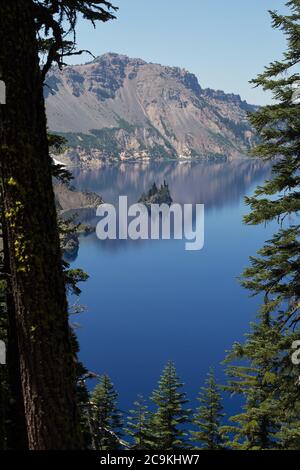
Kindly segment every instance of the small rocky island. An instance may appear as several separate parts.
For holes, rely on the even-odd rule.
[[[147,194],[143,193],[139,201],[138,202],[147,205],[145,206],[149,206],[152,204],[166,204],[170,206],[173,202],[172,198],[170,194],[169,188],[166,182],[165,180],[159,189],[155,182],[153,184]]]

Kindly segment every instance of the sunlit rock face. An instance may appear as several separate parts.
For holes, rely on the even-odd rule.
[[[130,159],[141,160],[171,158],[182,158],[193,159],[198,157],[232,159],[246,154],[255,141],[255,135],[247,119],[247,112],[256,109],[238,96],[208,89],[202,89],[195,75],[183,69],[148,63],[140,59],[131,59],[126,56],[110,53],[102,56],[87,64],[66,67],[61,71],[53,69],[49,72],[45,92],[49,128],[66,136],[71,148],[64,157],[75,164],[88,165],[99,165],[104,161],[117,159],[123,161]]]

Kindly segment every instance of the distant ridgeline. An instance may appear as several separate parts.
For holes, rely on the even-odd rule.
[[[237,95],[201,88],[195,75],[177,67],[166,67],[121,55],[109,53],[102,56],[89,63],[82,65],[65,67],[61,72],[55,67],[49,72],[45,93],[49,130],[64,136],[68,141],[70,149],[61,156],[60,161],[77,165],[100,165],[104,162],[118,160],[122,161],[133,160],[192,158],[213,158],[232,159],[246,154],[256,141],[256,136],[248,121],[247,112],[257,109],[244,101]]]

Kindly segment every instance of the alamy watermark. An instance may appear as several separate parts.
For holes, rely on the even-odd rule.
[[[295,340],[292,345],[292,349],[295,350],[292,355],[291,358],[293,365],[300,365],[300,340]]]
[[[0,80],[0,105],[2,104],[6,104],[6,86],[4,81],[2,80]]]
[[[291,101],[294,104],[300,104],[300,80],[296,80],[292,85],[292,89],[293,91]]]
[[[97,209],[96,215],[101,218],[96,227],[96,231],[97,237],[101,240],[125,240],[129,239],[134,240],[157,240],[161,239],[166,240],[173,239],[180,240],[186,240],[185,247],[186,251],[197,251],[202,249],[204,245],[204,204],[186,204],[182,205],[178,204],[152,204],[148,205],[139,203],[128,206],[127,196],[119,196],[119,203],[117,208],[111,204],[102,204]]]
[[[6,363],[6,346],[4,342],[2,341],[0,341],[0,365],[5,365]]]

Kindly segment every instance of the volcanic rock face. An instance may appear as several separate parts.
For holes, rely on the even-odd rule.
[[[231,159],[247,153],[255,139],[255,135],[247,120],[247,112],[255,109],[238,96],[208,89],[201,89],[196,76],[183,69],[158,65],[116,54],[106,54],[85,65],[69,66],[60,71],[54,68],[49,72],[45,94],[49,129],[68,138],[70,149],[64,157],[66,161],[88,165],[97,164],[112,159],[126,160],[132,158],[139,159],[166,158],[225,157]]]
[[[74,188],[69,187],[65,184],[55,182],[54,186],[54,190],[57,213],[60,221],[60,238],[61,248],[64,253],[64,256],[69,260],[74,260],[77,256],[79,248],[79,235],[87,235],[94,231],[94,226],[84,222],[89,221],[95,216],[96,208],[104,202],[101,197],[95,193],[91,192],[75,190]]]
[[[61,213],[74,210],[74,211],[82,209],[91,209],[96,208],[104,202],[101,197],[95,193],[91,192],[75,190],[76,189],[70,188],[66,184],[56,183],[54,185],[54,189],[56,205],[58,213],[62,214]]]

